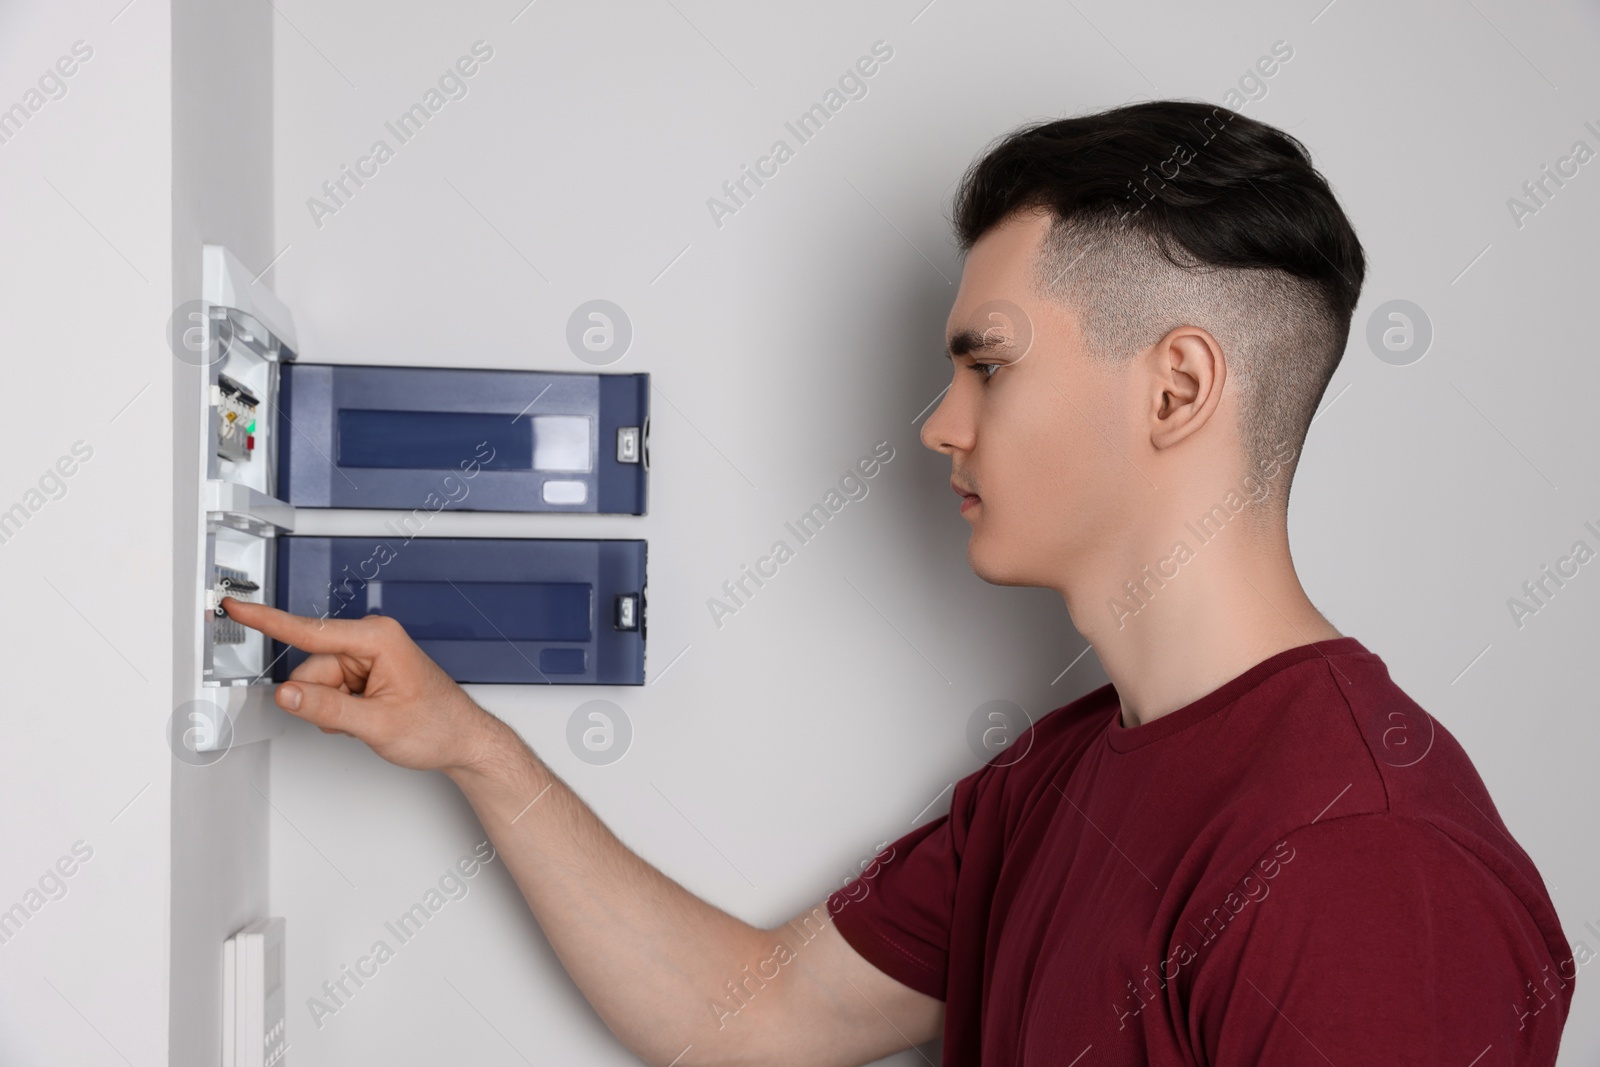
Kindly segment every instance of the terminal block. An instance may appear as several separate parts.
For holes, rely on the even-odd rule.
[[[249,389],[225,374],[219,374],[217,382],[213,387],[213,404],[218,413],[216,450],[219,457],[236,462],[246,462],[250,460],[255,447],[256,418],[259,400]]]

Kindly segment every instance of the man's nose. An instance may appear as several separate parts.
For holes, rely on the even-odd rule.
[[[964,438],[970,437],[970,432],[959,428],[963,420],[956,386],[953,382],[940,397],[933,410],[924,423],[920,433],[921,442],[927,448],[934,451],[949,454],[959,447],[969,447]]]

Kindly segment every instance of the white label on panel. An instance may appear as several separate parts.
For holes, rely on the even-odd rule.
[[[591,470],[590,418],[583,416],[540,415],[532,417],[534,441],[533,468],[539,471],[559,471],[586,472]]]
[[[570,480],[546,480],[543,485],[543,502],[553,504],[583,504],[586,500],[587,485],[584,481]]]

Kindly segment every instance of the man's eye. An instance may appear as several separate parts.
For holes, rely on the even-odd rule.
[[[986,382],[994,377],[994,372],[998,370],[1003,365],[998,363],[989,363],[975,362],[970,365],[970,369],[980,374],[982,380]]]

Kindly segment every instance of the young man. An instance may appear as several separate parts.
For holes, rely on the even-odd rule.
[[[1463,749],[1391,680],[1381,659],[1319,615],[1297,581],[1287,542],[1287,492],[1306,431],[1344,348],[1365,267],[1353,229],[1301,145],[1285,133],[1217,107],[1156,101],[1019,130],[968,171],[955,210],[966,265],[948,327],[955,380],[922,431],[924,444],[950,456],[974,570],[988,582],[1057,589],[1112,682],[1053,712],[955,789],[951,811],[897,840],[853,883],[781,928],[758,930],[695,898],[628,851],[509,728],[475,705],[388,619],[317,621],[227,600],[233,618],[315,653],[278,692],[280,705],[327,730],[353,734],[395,764],[444,770],[469,799],[568,971],[616,1035],[649,1063],[859,1064],[942,1034],[946,1064],[1551,1064],[1576,977],[1570,951],[1536,867],[1510,836]]]

